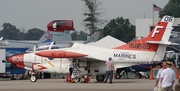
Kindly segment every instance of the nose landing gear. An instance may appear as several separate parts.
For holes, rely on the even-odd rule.
[[[32,71],[28,71],[30,72],[30,81],[32,82],[36,82],[37,81],[37,77],[38,77],[36,73]]]
[[[37,77],[35,76],[31,76],[30,79],[31,82],[36,82],[37,81]]]

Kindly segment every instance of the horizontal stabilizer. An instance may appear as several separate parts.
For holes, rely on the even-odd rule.
[[[173,43],[169,41],[146,41],[147,43],[152,44],[156,44],[169,45],[180,45],[177,43]]]

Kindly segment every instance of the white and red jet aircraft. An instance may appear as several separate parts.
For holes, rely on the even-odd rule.
[[[36,53],[30,53],[13,56],[9,58],[9,62],[14,62],[12,57],[18,57],[23,58],[24,61],[16,63],[23,66],[25,68],[29,68],[32,70],[44,72],[54,73],[67,74],[69,73],[68,67],[70,63],[73,59],[78,59],[79,61],[79,67],[81,72],[77,74],[83,75],[89,74],[93,75],[97,75],[96,76],[97,81],[103,81],[106,70],[106,66],[105,63],[109,57],[112,57],[116,69],[118,68],[122,68],[131,66],[135,65],[139,63],[147,62],[160,61],[163,59],[166,49],[167,45],[170,45],[174,43],[168,42],[172,28],[172,24],[174,20],[174,17],[170,16],[164,16],[157,24],[147,37],[119,46],[116,47],[112,49],[104,48],[85,44],[75,43],[68,43],[66,47],[67,48],[61,48],[60,49],[58,45],[52,43],[48,48],[50,50],[44,50],[36,51]],[[76,77],[77,73],[74,74]],[[33,63],[31,62],[35,63],[37,64],[31,64]]]

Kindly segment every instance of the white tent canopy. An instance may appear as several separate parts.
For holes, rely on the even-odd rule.
[[[107,48],[114,48],[121,45],[126,44],[126,43],[119,40],[109,35],[105,37],[96,42],[95,42],[92,44],[90,45],[97,46]]]

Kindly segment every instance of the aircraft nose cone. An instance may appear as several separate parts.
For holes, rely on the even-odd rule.
[[[24,54],[19,54],[12,56],[8,58],[8,62],[13,63],[22,63],[24,60]]]

